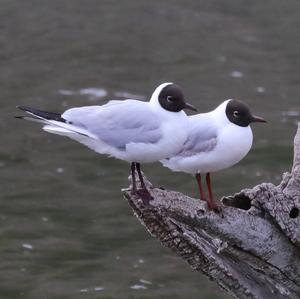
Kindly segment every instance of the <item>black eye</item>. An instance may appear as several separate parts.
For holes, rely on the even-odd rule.
[[[234,111],[233,114],[234,117],[239,117],[239,112],[238,111]]]
[[[171,96],[167,96],[167,101],[169,102],[173,102],[174,100],[175,99]]]

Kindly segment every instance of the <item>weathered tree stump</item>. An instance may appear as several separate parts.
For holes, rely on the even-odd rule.
[[[203,273],[234,297],[241,298],[273,299],[282,298],[300,298],[300,174],[300,123],[299,125],[294,144],[294,161],[291,173],[284,173],[282,182],[277,187],[271,183],[263,183],[251,189],[245,189],[234,195],[222,198],[223,207],[221,215],[208,211],[205,203],[176,192],[153,187],[148,180],[147,183],[153,198],[149,205],[144,205],[141,199],[131,194],[130,189],[124,190],[124,196],[133,210],[138,219],[144,224],[150,233],[188,262],[192,268]]]

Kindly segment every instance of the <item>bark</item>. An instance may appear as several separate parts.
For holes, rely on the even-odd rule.
[[[234,297],[239,298],[275,299],[288,298],[300,298],[300,212],[300,123],[294,142],[294,161],[291,173],[284,173],[282,182],[277,186],[270,183],[263,183],[251,189],[245,189],[234,195],[222,198],[222,213],[218,214],[208,211],[205,203],[187,196],[178,192],[153,187],[149,181],[145,178],[147,184],[154,199],[147,205],[143,204],[142,200],[136,196],[131,194],[130,189],[124,190],[124,196],[137,217],[153,236],[157,238],[166,246],[187,261],[192,268],[203,273]]]

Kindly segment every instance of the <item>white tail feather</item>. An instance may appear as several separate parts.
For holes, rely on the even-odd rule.
[[[98,137],[94,134],[85,129],[74,125],[61,122],[53,120],[45,120],[46,123],[50,125],[46,126],[45,125],[43,129],[47,131],[47,130],[52,132],[55,133],[55,131],[62,133],[65,132],[69,134],[70,133],[83,135],[89,137],[93,139],[98,140]],[[47,127],[46,129],[44,128]]]
[[[25,120],[32,121],[32,122],[36,122],[45,124],[46,123],[45,120],[38,118],[28,117],[30,116],[26,117],[28,116],[21,116],[23,117],[19,117]]]
[[[43,128],[44,130],[49,132],[52,133],[62,135],[68,135],[79,134],[93,139],[98,140],[98,137],[94,134],[83,128],[70,124],[54,120],[49,120],[28,111],[25,112],[35,117],[22,117],[27,120],[28,120],[45,124]]]
[[[44,127],[43,125],[43,130],[48,132],[60,135],[65,135],[74,134],[74,133],[66,129],[60,127],[49,125],[45,125]]]

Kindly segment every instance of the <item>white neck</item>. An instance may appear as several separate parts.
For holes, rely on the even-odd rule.
[[[160,104],[158,100],[159,95],[163,88],[165,88],[167,85],[174,84],[170,82],[167,83],[164,83],[158,86],[154,91],[150,99],[149,104],[152,106],[160,106]]]
[[[230,123],[226,115],[226,109],[228,102],[232,99],[228,99],[222,103],[211,112],[212,115],[217,118],[217,122],[219,126],[223,126]]]

